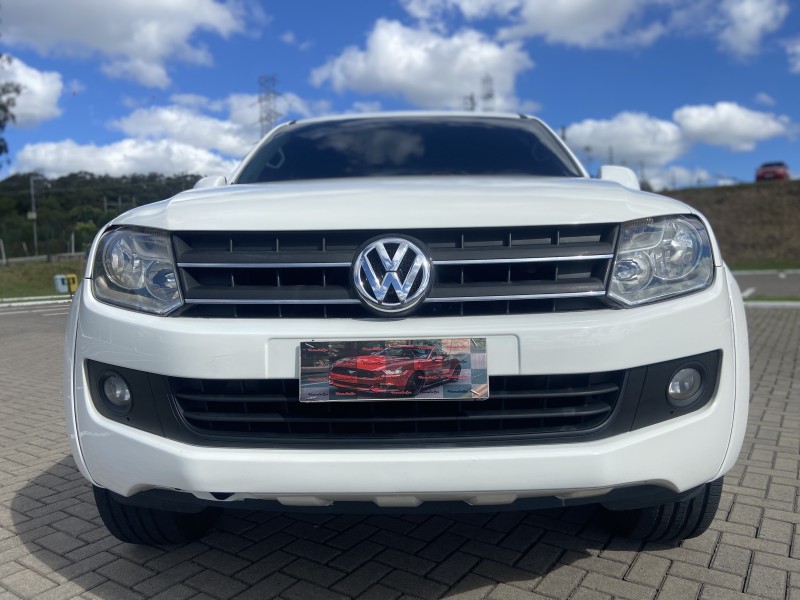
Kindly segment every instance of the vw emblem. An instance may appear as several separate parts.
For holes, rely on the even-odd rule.
[[[352,272],[355,289],[364,304],[379,312],[396,314],[408,311],[422,301],[429,291],[431,280],[431,260],[421,248],[409,239],[398,237],[384,237],[367,243],[355,257]]]

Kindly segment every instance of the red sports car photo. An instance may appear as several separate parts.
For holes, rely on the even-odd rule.
[[[330,369],[330,384],[335,387],[372,393],[385,393],[394,396],[408,397],[415,396],[425,388],[436,383],[458,380],[461,370],[460,360],[439,350],[436,346],[422,346],[401,345],[385,348],[373,353],[344,358],[334,362]]]

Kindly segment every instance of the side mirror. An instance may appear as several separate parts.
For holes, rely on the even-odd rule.
[[[639,190],[641,189],[640,183],[636,174],[630,168],[619,166],[603,165],[600,170],[600,179],[612,181],[616,182],[630,189]]]
[[[216,176],[209,176],[202,178],[194,184],[193,189],[209,188],[213,187],[217,187],[227,185],[227,181],[225,176],[218,175]]]

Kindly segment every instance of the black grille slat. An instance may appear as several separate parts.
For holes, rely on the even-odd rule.
[[[613,408],[603,401],[590,407],[579,408],[569,407],[550,409],[509,412],[501,410],[493,412],[489,411],[475,412],[469,411],[457,416],[449,416],[427,417],[420,416],[371,418],[361,417],[342,417],[334,419],[291,417],[285,417],[279,414],[221,413],[193,412],[183,412],[183,417],[189,421],[201,421],[279,423],[340,423],[421,422],[454,422],[469,418],[488,420],[501,419],[529,419],[533,418],[542,419],[568,417],[584,417],[609,414]]]
[[[465,298],[476,299],[514,296],[522,298],[533,296],[553,296],[558,295],[566,297],[572,294],[580,294],[593,293],[602,294],[606,291],[602,281],[589,279],[582,281],[570,281],[566,283],[534,283],[530,284],[514,283],[501,283],[489,285],[472,283],[460,285],[450,284],[441,284],[435,288],[430,295],[431,301],[447,301],[452,298]]]
[[[173,315],[215,318],[358,318],[373,316],[360,303],[352,287],[350,269],[358,248],[370,239],[387,234],[407,235],[422,242],[430,251],[434,271],[433,286],[428,298],[411,317],[523,314],[609,308],[604,295],[614,255],[618,226],[610,223],[575,226],[559,226],[381,231],[369,230],[321,232],[174,232],[173,241],[181,286],[186,305]],[[435,306],[443,303],[454,305],[447,308]],[[582,302],[563,302],[578,297]],[[230,306],[229,310],[220,310],[219,305]]]
[[[323,445],[333,443],[451,444],[468,438],[530,440],[559,435],[577,435],[595,431],[610,419],[622,394],[625,372],[577,375],[490,377],[490,398],[482,401],[426,401],[418,400],[300,403],[298,380],[238,380],[230,381],[169,378],[176,413],[192,434],[204,438],[282,444]]]

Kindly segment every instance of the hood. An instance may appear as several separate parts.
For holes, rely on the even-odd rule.
[[[286,183],[234,185],[187,191],[167,200],[137,208],[118,217],[113,223],[166,229],[175,231],[200,230],[272,231],[372,229],[389,230],[441,227],[452,228],[620,222],[659,215],[694,213],[691,208],[676,200],[626,188],[614,182],[583,178],[463,177],[443,176],[321,180]]]

